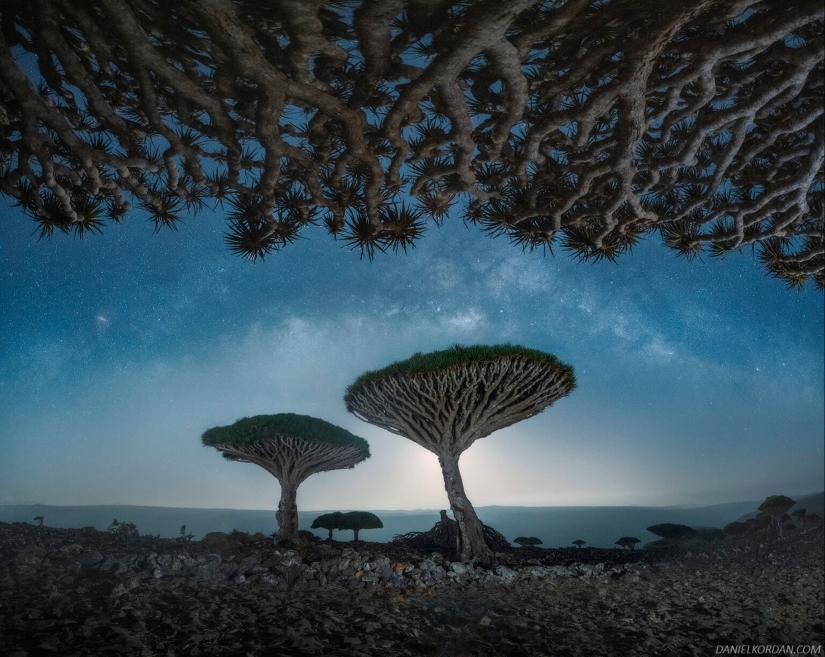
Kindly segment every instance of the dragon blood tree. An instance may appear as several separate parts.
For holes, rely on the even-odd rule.
[[[344,399],[348,410],[363,420],[409,439],[438,456],[449,501],[459,530],[461,560],[489,560],[493,553],[484,537],[482,525],[466,495],[458,465],[460,455],[478,439],[539,413],[558,399],[570,393],[576,385],[573,369],[546,352],[509,345],[463,347],[458,345],[447,350],[415,355],[377,371],[365,372],[349,386]]]
[[[279,528],[277,535],[279,540],[298,541],[297,489],[301,483],[311,475],[320,472],[353,467],[370,456],[368,442],[344,429],[323,420],[303,415],[284,413],[243,418],[228,426],[211,428],[202,435],[203,445],[217,448],[227,460],[253,463],[265,469],[278,479],[281,486],[281,496],[276,517]]]

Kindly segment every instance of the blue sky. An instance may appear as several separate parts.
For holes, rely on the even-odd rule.
[[[354,470],[315,474],[299,490],[300,509],[385,509],[446,508],[446,496],[436,458],[413,443],[360,422],[343,409],[343,390],[360,373],[421,352],[461,344],[510,342],[549,351],[575,367],[580,387],[542,414],[477,442],[460,461],[469,498],[477,505],[579,505],[712,503],[818,491],[823,487],[823,294],[814,291],[788,292],[780,282],[765,277],[750,254],[687,264],[651,238],[618,263],[578,264],[562,253],[546,257],[491,239],[453,219],[440,229],[433,227],[410,253],[379,255],[372,263],[343,248],[318,227],[305,232],[307,238],[254,265],[229,254],[222,243],[223,218],[210,210],[188,219],[180,229],[152,235],[152,225],[137,213],[84,242],[64,236],[38,243],[31,233],[35,225],[6,203],[0,214],[0,502],[31,501],[55,504],[142,504],[197,507],[276,508],[278,483],[257,466],[227,462],[198,441],[204,429],[258,413],[297,412],[322,417],[368,439],[374,456]]]

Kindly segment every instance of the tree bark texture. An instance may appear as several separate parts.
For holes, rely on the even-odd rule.
[[[492,561],[493,554],[484,538],[482,524],[466,495],[458,465],[458,457],[446,456],[440,456],[439,460],[451,509],[459,527],[461,561],[477,560]]]
[[[350,11],[326,2],[227,0],[87,0],[3,0],[0,24],[0,189],[37,221],[42,238],[61,231],[82,236],[101,231],[107,218],[118,222],[136,203],[162,228],[213,200],[227,201],[229,248],[253,260],[287,246],[311,223],[323,223],[331,234],[367,254],[414,245],[429,220],[438,223],[457,212],[492,236],[503,236],[525,249],[561,247],[582,260],[616,259],[645,236],[657,233],[667,247],[688,258],[705,253],[715,257],[753,245],[767,271],[794,286],[825,283],[822,168],[825,161],[822,0],[679,0],[436,2],[363,0]],[[37,61],[34,73],[22,62]]]
[[[298,541],[298,521],[297,498],[298,484],[287,479],[280,481],[281,487],[281,493],[276,518],[278,525],[278,531],[277,536],[279,540]]]

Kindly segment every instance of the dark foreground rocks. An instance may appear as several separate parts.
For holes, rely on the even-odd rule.
[[[135,655],[150,656],[219,655],[463,656],[512,655],[712,655],[719,646],[758,644],[821,646],[823,639],[823,536],[821,526],[784,537],[761,535],[723,541],[696,552],[672,554],[614,550],[517,550],[499,554],[494,566],[451,563],[438,553],[418,554],[394,545],[325,543],[280,549],[262,535],[213,535],[206,541],[187,543],[146,537],[127,541],[95,530],[64,530],[0,523],[0,654],[12,656]]]

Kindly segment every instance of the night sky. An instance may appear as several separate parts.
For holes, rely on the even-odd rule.
[[[373,457],[354,469],[314,475],[299,488],[301,510],[448,508],[436,457],[413,443],[363,423],[346,412],[342,399],[346,386],[362,371],[451,344],[514,343],[551,352],[575,368],[580,387],[542,414],[478,441],[460,460],[466,488],[474,505],[584,505],[712,503],[815,492],[823,488],[823,294],[812,289],[798,293],[765,276],[750,253],[688,264],[650,238],[618,263],[578,264],[563,253],[545,257],[487,237],[454,218],[443,229],[432,228],[412,251],[363,261],[315,227],[301,241],[255,265],[229,254],[222,241],[224,219],[210,210],[158,235],[138,212],[84,242],[61,235],[50,241],[35,241],[34,224],[5,201],[0,214],[0,503],[114,504],[275,509],[280,489],[275,479],[255,465],[228,462],[199,442],[202,431],[253,414],[291,412],[317,415],[369,440]]]

